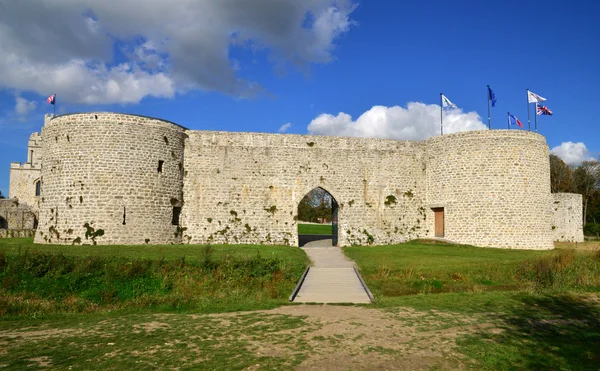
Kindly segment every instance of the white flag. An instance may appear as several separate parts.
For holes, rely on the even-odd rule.
[[[546,99],[530,91],[528,91],[528,103],[537,103],[545,101]]]
[[[455,104],[450,101],[446,96],[442,94],[441,96],[442,98],[442,107],[449,107],[458,108]]]

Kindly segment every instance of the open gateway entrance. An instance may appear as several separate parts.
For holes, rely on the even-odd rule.
[[[305,195],[298,205],[298,239],[300,248],[308,243],[312,246],[318,247],[337,246],[338,242],[338,203],[330,193],[321,187],[316,187]]]

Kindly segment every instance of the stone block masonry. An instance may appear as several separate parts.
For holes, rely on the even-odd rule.
[[[553,215],[552,229],[554,234],[554,240],[564,242],[584,242],[583,227],[583,212],[582,205],[583,203],[581,194],[563,193],[552,193],[553,201],[551,208]]]
[[[405,141],[296,135],[190,131],[185,147],[184,220],[188,240],[193,243],[261,243],[298,245],[296,223],[298,204],[309,191],[317,187],[323,188],[333,196],[339,205],[339,243],[343,246],[357,244],[382,244],[400,242],[427,235],[424,206],[425,200],[424,165],[422,153],[422,143]]]
[[[42,187],[39,228],[35,238],[35,243],[52,243],[151,244],[181,243],[181,236],[177,225],[172,224],[174,207],[181,207],[183,182],[183,156],[185,129],[170,122],[138,116],[107,113],[87,113],[59,116],[47,122],[42,132]]]
[[[339,206],[339,246],[399,243],[416,238],[433,237],[442,228],[444,237],[459,243],[506,248],[552,249],[554,236],[550,189],[548,147],[543,136],[531,132],[499,130],[458,133],[436,137],[420,142],[377,139],[188,130],[168,121],[132,115],[99,112],[66,115],[46,120],[42,133],[42,189],[37,243],[157,244],[174,243],[244,243],[297,245],[297,207],[302,198],[315,187],[321,187],[332,195]],[[436,220],[441,209],[444,219]]]
[[[426,140],[427,162],[427,193],[428,207],[444,206],[445,210],[445,237],[453,241],[479,246],[531,249],[553,249],[552,215],[548,206],[552,201],[550,190],[549,149],[543,136],[532,132],[513,130],[485,130],[439,136]]]

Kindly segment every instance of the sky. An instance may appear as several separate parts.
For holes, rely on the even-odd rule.
[[[595,109],[600,79],[600,2],[589,0],[557,1],[508,0],[497,2],[468,0],[462,1],[244,0],[120,0],[117,7],[113,2],[97,0],[0,0],[0,192],[8,196],[10,162],[26,162],[29,134],[42,131],[44,114],[96,111],[111,111],[145,115],[172,121],[190,129],[351,136],[420,140],[440,134],[440,92],[459,107],[444,109],[444,133],[487,129],[487,88],[489,84],[497,96],[496,107],[491,109],[492,129],[507,129],[507,111],[524,123],[524,129],[512,125],[513,130],[528,130],[526,88],[547,99],[544,103],[554,114],[538,117],[538,132],[545,136],[551,151],[572,165],[599,157],[600,147]],[[56,108],[45,101],[50,94],[56,94]],[[534,107],[530,104],[531,127],[534,131]]]

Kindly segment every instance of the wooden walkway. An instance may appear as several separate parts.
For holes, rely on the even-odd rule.
[[[299,291],[293,301],[304,303],[370,303],[371,299],[363,286],[352,261],[346,258],[339,247],[331,246],[331,240],[321,240],[312,242],[304,246],[303,248],[313,263]]]

